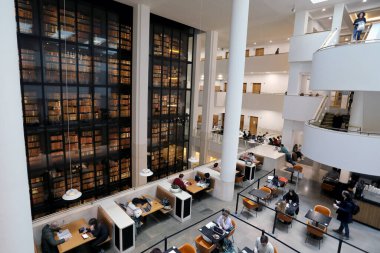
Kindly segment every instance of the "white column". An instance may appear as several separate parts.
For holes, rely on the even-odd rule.
[[[335,44],[339,43],[339,41],[340,31],[342,27],[342,23],[345,10],[345,5],[342,3],[334,5],[334,11],[332,19],[332,24],[331,31],[333,31],[337,30],[337,31],[334,37],[334,41],[331,43]]]
[[[212,128],[213,114],[214,102],[215,90],[216,66],[217,49],[218,35],[218,31],[207,31],[206,34],[205,57],[204,82],[202,110],[202,120],[200,140],[200,163],[203,164],[208,162],[208,155],[209,137],[211,133]]]
[[[296,12],[295,17],[294,26],[294,30],[293,35],[296,36],[303,35],[307,33],[308,25],[309,15],[308,11],[298,11],[300,12]]]
[[[2,203],[0,210],[0,244],[1,252],[8,252],[19,253],[34,252],[34,247],[32,225],[31,211],[27,167],[23,123],[18,55],[16,29],[15,8],[14,1],[10,0],[6,0],[1,2],[0,15],[0,33],[3,39],[0,48],[0,119],[0,138],[1,142],[0,147],[0,203]]]
[[[198,111],[199,91],[200,80],[201,72],[203,72],[200,67],[201,65],[200,59],[201,55],[201,44],[202,34],[198,33],[200,34],[195,34],[194,44],[193,48],[194,52],[193,65],[192,82],[193,86],[191,102],[191,106],[192,110],[190,120],[191,131],[190,136],[191,136],[190,141],[190,157],[195,156],[195,134],[197,130],[197,116],[198,118],[197,111]]]
[[[132,99],[132,180],[132,184],[134,187],[146,184],[148,178],[140,176],[139,172],[143,169],[147,167],[147,130],[148,108],[148,88],[149,66],[149,44],[150,14],[150,10],[148,6],[139,4],[134,6],[133,17],[133,40],[132,69],[132,97],[136,99]]]
[[[245,63],[245,54],[247,33],[249,6],[249,0],[233,0],[232,11],[232,16],[230,34],[230,47],[228,71],[228,87],[226,97],[226,108],[224,132],[222,148],[222,160],[221,164],[222,168],[221,175],[221,181],[217,181],[215,196],[224,201],[230,201],[233,199],[235,174],[236,167],[239,136],[239,130],[242,101],[242,93]]]
[[[351,107],[349,125],[349,130],[355,131],[359,128],[363,129],[363,124],[364,104],[364,92],[362,91],[355,91],[353,99],[353,102]]]

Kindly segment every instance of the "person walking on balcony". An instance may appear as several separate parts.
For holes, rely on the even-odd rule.
[[[360,40],[361,33],[365,30],[366,19],[365,16],[365,12],[360,12],[357,16],[357,20],[356,18],[353,24],[354,26],[353,35],[353,41]]]

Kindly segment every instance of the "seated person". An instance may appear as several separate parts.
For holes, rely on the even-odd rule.
[[[295,144],[293,147],[293,152],[296,153],[297,157],[298,160],[298,158],[303,159],[303,155],[300,150],[300,146],[297,145],[299,144]]]
[[[230,212],[229,210],[223,210],[222,214],[217,220],[217,225],[221,228],[226,231],[231,231],[233,228],[232,222],[230,216],[229,218]]]
[[[89,220],[90,230],[91,234],[96,238],[93,242],[92,240],[91,244],[92,252],[96,253],[101,252],[101,253],[105,252],[105,251],[97,246],[107,240],[109,233],[108,228],[105,224],[101,223],[98,223],[97,219],[95,218],[93,218]]]
[[[252,163],[255,163],[256,165],[260,163],[260,160],[259,162],[251,151],[249,154],[248,152],[248,157],[246,161],[246,162],[248,161]]]
[[[221,169],[218,163],[214,163],[213,168],[212,169],[217,171],[220,172],[221,172]]]
[[[273,177],[269,185],[269,188],[274,188],[278,189],[276,188],[281,187],[281,185],[279,179],[277,175],[273,176]]]
[[[247,137],[246,131],[244,129],[243,134],[243,138],[246,139]]]
[[[206,186],[206,188],[209,188],[211,184],[211,180],[210,175],[209,173],[206,173],[204,174],[205,178],[204,177],[203,182]]]
[[[274,253],[274,249],[273,245],[269,242],[268,243],[268,238],[267,236],[263,234],[262,236],[257,238],[255,243],[254,252],[255,253]]]
[[[286,201],[282,200],[283,201],[278,202],[276,205],[275,209],[280,212],[285,213],[286,209],[286,203],[287,205]]]
[[[141,203],[139,198],[133,198],[131,202],[128,203],[127,208],[127,214],[135,221],[136,227],[136,228],[141,226],[141,216],[143,212],[141,208],[136,205],[142,204]]]
[[[54,232],[58,232],[60,229],[57,224],[58,223],[54,222],[53,223],[45,225],[42,230],[41,241],[41,245],[42,253],[58,253],[58,249],[57,246],[67,241],[68,239],[55,240],[54,236]]]
[[[247,139],[250,139],[252,136],[250,131],[248,131]]]
[[[292,164],[293,166],[297,164],[292,160],[292,159],[291,155],[287,149],[283,144],[280,145],[280,149],[279,151],[280,153],[284,153],[286,158],[286,161]]]
[[[285,202],[291,204],[292,204],[296,203],[298,206],[296,210],[295,209],[295,214],[297,214],[298,216],[299,210],[299,198],[298,196],[293,189],[290,189],[288,193],[287,193],[283,196],[283,200],[287,201]]]
[[[273,139],[271,138],[269,138],[269,145],[274,145]]]
[[[180,173],[182,174],[179,174],[179,177],[174,179],[173,184],[174,185],[175,185],[179,186],[182,190],[186,190],[186,186],[184,182],[183,181],[184,174]]]
[[[273,145],[278,146],[279,146],[279,142],[277,138],[275,137],[272,138]]]

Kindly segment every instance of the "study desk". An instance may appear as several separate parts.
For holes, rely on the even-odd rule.
[[[143,212],[141,215],[143,217],[147,216],[151,214],[164,208],[164,206],[155,198],[149,195],[143,195],[144,198],[152,200],[151,201],[151,207],[150,211],[146,212],[144,209],[149,205],[147,203],[142,206],[141,207],[141,208]]]
[[[89,238],[83,240],[82,234],[78,232],[80,228],[84,227],[86,228],[90,226],[87,223],[84,219],[80,219],[72,222],[68,224],[61,227],[62,230],[68,229],[72,235],[72,237],[68,239],[69,240],[57,246],[60,253],[66,252],[78,247],[91,241],[95,239],[91,234]],[[58,240],[58,236],[56,234],[54,239]]]
[[[187,191],[192,194],[195,194],[207,189],[197,185],[197,182],[193,179],[189,179],[186,181],[192,184],[190,185],[186,185],[186,191]]]
[[[306,213],[305,218],[307,218],[316,222],[317,223],[316,225],[317,227],[319,223],[327,227],[329,224],[332,218],[333,217],[330,217],[326,216],[321,213],[315,211],[311,209]]]
[[[199,230],[202,234],[208,238],[212,243],[217,245],[223,241],[229,234],[229,232],[225,231],[224,230],[222,235],[215,232],[214,232],[213,228],[208,228],[206,225],[199,229]],[[217,226],[214,222],[209,222],[215,224],[214,226]]]

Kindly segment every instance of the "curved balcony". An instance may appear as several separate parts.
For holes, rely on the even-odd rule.
[[[355,132],[344,132],[330,129],[322,128],[312,124],[310,122],[305,124],[304,131],[304,142],[302,151],[306,156],[315,161],[320,163],[354,172],[373,175],[380,176],[380,157],[378,149],[380,145],[380,134],[375,134]]]
[[[363,91],[380,91],[379,79],[380,77],[379,67],[380,63],[380,40],[368,40],[355,43],[346,43],[322,48],[314,53],[313,57],[311,82],[310,85],[312,90],[340,90]]]

